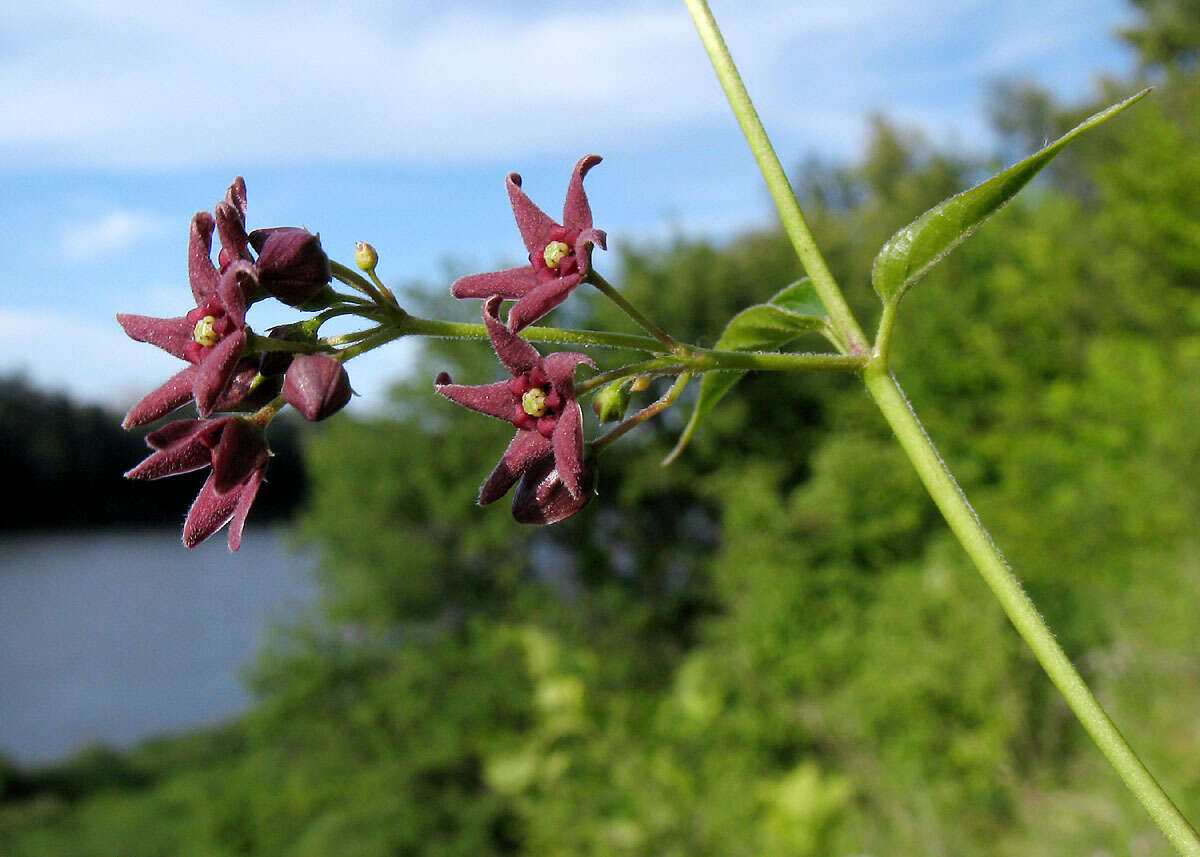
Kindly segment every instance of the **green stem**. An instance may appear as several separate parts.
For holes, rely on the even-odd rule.
[[[584,279],[594,286],[619,307],[636,323],[665,346],[667,350],[673,353],[680,353],[682,346],[670,335],[653,323],[597,272],[592,268]]]
[[[331,271],[334,277],[341,282],[359,291],[376,303],[383,303],[383,298],[372,283],[357,272],[338,262],[330,260]]]
[[[572,345],[586,345],[630,349],[660,354],[666,350],[655,340],[642,336],[610,332],[534,327],[525,328],[521,333],[522,337],[532,342],[537,342]],[[486,327],[480,323],[463,323],[426,319],[414,316],[407,316],[397,324],[404,334],[411,334],[442,338],[489,340]]]
[[[577,384],[575,388],[578,394],[582,395],[609,382],[636,375],[653,376],[678,373],[684,371],[687,367],[676,359],[664,357],[627,365],[616,369],[595,375]]]
[[[944,463],[888,369],[888,355],[896,307],[885,305],[875,353],[863,372],[866,385],[950,527],[1002,605],[1009,618],[1097,745],[1173,846],[1185,857],[1200,857],[1200,837],[1134,753],[1071,664],[997,548]],[[776,203],[784,226],[831,319],[852,354],[868,353],[865,339],[812,238],[792,190],[705,0],[685,0],[718,76]]]
[[[673,404],[691,379],[691,373],[683,372],[678,377],[675,382],[662,397],[635,414],[626,419],[602,436],[593,441],[589,445],[594,452],[599,453],[611,443],[638,425],[652,418]]]
[[[850,353],[865,353],[868,349],[867,342],[812,236],[788,179],[742,81],[706,0],[685,0],[687,6],[721,84],[759,166],[780,214],[783,225],[834,326]]]
[[[863,373],[866,385],[917,471],[928,492],[1016,628],[1096,744],[1179,853],[1191,857],[1200,857],[1200,838],[1121,735],[1066,656],[983,525],[919,421],[895,379],[881,362],[875,362]]]

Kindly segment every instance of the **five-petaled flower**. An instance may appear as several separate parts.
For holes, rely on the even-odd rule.
[[[212,264],[211,255],[214,217],[207,212],[199,212],[192,220],[189,248],[189,279],[196,307],[182,316],[164,319],[119,313],[117,319],[130,338],[152,344],[191,364],[133,406],[122,424],[126,428],[147,424],[194,399],[201,415],[206,416],[219,404],[228,403],[231,388],[247,388],[258,371],[251,361],[243,359],[247,336],[245,314],[257,288],[257,274],[252,264],[243,257],[245,240],[235,206],[227,201],[219,204],[217,219],[223,239],[234,243],[221,249],[222,271]],[[244,187],[238,179],[229,193],[232,198],[236,187]]]
[[[590,257],[593,245],[606,248],[606,234],[593,228],[591,211],[583,186],[583,180],[588,171],[602,160],[598,155],[587,155],[578,162],[571,177],[564,205],[562,224],[556,223],[530,200],[521,187],[521,177],[514,172],[507,177],[507,185],[516,221],[529,254],[530,264],[514,269],[462,277],[452,284],[451,291],[456,298],[488,298],[494,296],[517,300],[509,312],[507,323],[510,330],[518,331],[533,323],[563,302],[583,280],[590,268]]]
[[[509,380],[478,386],[455,385],[446,373],[441,373],[434,384],[437,393],[478,412],[512,423],[518,430],[494,471],[483,484],[478,501],[483,506],[502,497],[520,480],[514,499],[513,512],[517,520],[528,523],[551,523],[578,512],[591,498],[592,469],[584,460],[582,411],[575,395],[573,373],[578,364],[597,365],[583,353],[557,352],[543,358],[535,348],[504,325],[497,316],[502,297],[496,295],[485,302],[482,315],[498,358],[513,377]]]
[[[231,523],[228,539],[229,550],[236,551],[240,546],[245,520],[264,478],[269,454],[261,428],[240,416],[213,420],[186,420],[173,422],[148,434],[145,441],[154,451],[137,466],[124,474],[127,478],[152,480],[189,472],[211,465],[212,471],[189,510],[181,539],[187,547],[193,547],[211,536],[226,524]]]

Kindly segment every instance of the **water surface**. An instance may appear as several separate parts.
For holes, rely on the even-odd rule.
[[[313,598],[311,557],[289,553],[283,531],[248,528],[240,552],[230,555],[221,534],[190,552],[181,546],[175,531],[116,531],[0,537],[0,752],[24,764],[53,761],[94,742],[125,747],[149,736],[211,725],[236,715],[249,701],[238,672],[252,659],[270,623],[300,609]]]

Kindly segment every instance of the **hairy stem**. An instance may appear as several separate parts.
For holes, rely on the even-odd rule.
[[[626,419],[602,436],[593,441],[589,445],[595,453],[599,453],[611,443],[638,425],[652,418],[673,404],[691,379],[691,373],[685,372],[680,374],[674,383],[663,396],[640,411]]]
[[[683,348],[674,338],[651,321],[598,273],[593,269],[586,274],[585,281],[590,283],[611,300],[636,323],[665,346],[667,350],[673,353],[679,353]]]
[[[880,340],[863,374],[866,385],[942,514],[1017,629],[1098,747],[1178,852],[1186,857],[1200,857],[1200,837],[1131,749],[1069,661],[965,497],[889,371],[887,359],[895,316],[894,307],[885,307],[880,327]],[[685,0],[718,76],[774,198],[786,230],[831,319],[852,354],[868,353],[863,335],[812,238],[790,186],[705,0]]]
[[[711,62],[772,195],[785,229],[801,262],[830,317],[832,323],[850,353],[867,352],[867,342],[812,236],[788,179],[744,85],[706,0],[685,0]]]
[[[1093,740],[1179,853],[1191,857],[1200,857],[1200,838],[1124,739],[1068,659],[985,528],[923,428],[900,387],[882,362],[870,366],[864,374],[866,385],[913,464],[927,490],[1010,619]]]

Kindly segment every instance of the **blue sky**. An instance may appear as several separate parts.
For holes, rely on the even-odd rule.
[[[531,197],[556,214],[572,164],[588,151],[606,156],[587,180],[597,224],[610,232],[610,249],[679,234],[724,238],[770,220],[767,197],[681,2],[307,2],[303,0],[212,0],[202,5],[145,0],[8,0],[0,26],[0,210],[0,373],[22,370],[39,385],[121,408],[181,367],[174,358],[126,339],[112,318],[119,311],[175,316],[190,309],[185,266],[188,219],[220,198],[233,175],[247,178],[251,226],[302,225],[319,232],[330,255],[350,263],[355,239],[376,244],[385,280],[447,286],[447,271],[472,272],[524,261],[502,181],[509,170],[520,171]],[[743,3],[713,0],[714,9],[785,164],[812,154],[848,160],[859,154],[874,110],[923,129],[931,139],[983,151],[993,146],[984,111],[989,81],[1032,77],[1065,100],[1089,95],[1099,74],[1127,74],[1134,61],[1112,36],[1131,14],[1118,0],[813,0]],[[350,363],[352,381],[368,404],[411,359],[409,347],[394,345]],[[249,319],[257,329],[291,317],[259,305]]]

